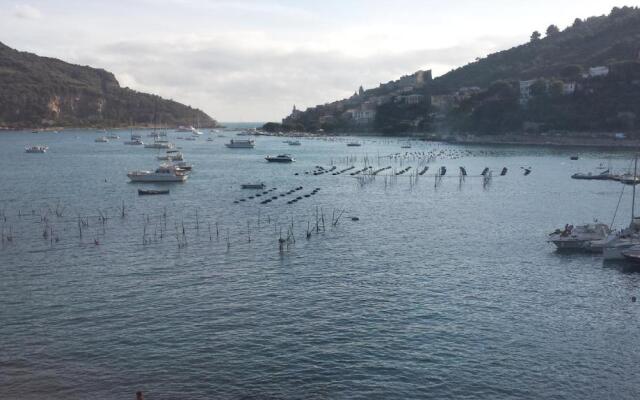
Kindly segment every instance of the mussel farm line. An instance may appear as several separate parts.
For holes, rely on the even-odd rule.
[[[130,213],[123,207],[104,208],[91,215],[55,213],[49,214],[50,208],[32,209],[30,213],[24,213],[20,209],[12,212],[3,207],[0,216],[1,251],[47,251],[70,250],[77,248],[105,248],[129,246],[140,248],[152,248],[156,245],[173,243],[180,251],[187,251],[191,244],[197,243],[199,248],[220,245],[231,251],[234,247],[243,245],[275,247],[282,251],[286,250],[299,239],[312,239],[314,235],[327,233],[337,228],[348,212],[346,209],[311,206],[304,216],[285,213],[268,213],[259,208],[246,219],[223,220],[218,214],[204,212],[201,208],[185,212],[171,212],[165,207],[152,213]],[[320,190],[316,188],[311,192]]]

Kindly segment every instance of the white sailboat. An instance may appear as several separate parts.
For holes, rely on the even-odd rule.
[[[640,218],[635,217],[635,207],[636,185],[632,185],[632,196],[631,217],[631,221],[628,227],[610,235],[606,238],[602,244],[604,260],[621,260],[625,259],[624,252],[639,244],[640,246]],[[634,172],[633,174],[634,180],[637,179],[637,166],[638,158],[636,154],[634,162]]]

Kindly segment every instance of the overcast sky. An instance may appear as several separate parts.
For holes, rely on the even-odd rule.
[[[420,69],[433,69],[436,76],[493,52],[527,41],[533,30],[543,31],[552,23],[563,29],[577,17],[607,14],[613,6],[638,5],[639,1],[582,0],[578,1],[550,0],[522,1],[502,0],[393,0],[325,0],[321,1],[291,0],[268,1],[248,0],[122,0],[14,1],[0,0],[0,41],[11,47],[80,64],[103,68],[114,73],[122,86],[153,93],[200,108],[219,121],[257,121],[278,120],[289,113],[293,104],[302,109],[348,96],[361,85],[368,88]]]

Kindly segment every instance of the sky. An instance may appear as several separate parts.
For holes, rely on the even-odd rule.
[[[578,18],[607,14],[615,6],[639,6],[640,1],[560,0],[517,1],[509,0],[393,0],[325,0],[321,1],[293,0],[114,0],[20,1],[0,0],[0,41],[13,48],[113,72],[122,86],[163,96],[201,109],[219,121],[277,121],[289,114],[294,104],[300,109],[348,97],[361,85],[366,89],[422,69],[433,69],[434,77],[496,51],[526,42],[534,30],[544,32],[550,23],[565,28]]]

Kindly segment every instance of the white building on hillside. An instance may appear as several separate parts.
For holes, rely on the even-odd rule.
[[[352,113],[354,121],[358,125],[364,125],[372,123],[375,119],[376,111],[372,109],[357,109]]]
[[[596,66],[598,67],[593,67],[589,68],[588,76],[593,78],[594,77],[598,77],[607,76],[609,73],[609,67],[605,66]]]
[[[536,79],[532,80],[522,81],[519,82],[520,95],[520,99],[519,100],[521,105],[526,105],[531,98],[532,96],[531,92],[531,88],[535,82],[538,80]]]

